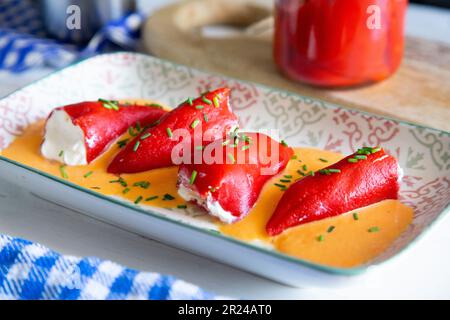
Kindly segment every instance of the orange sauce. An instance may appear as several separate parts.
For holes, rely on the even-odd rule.
[[[273,184],[282,179],[291,180],[291,184],[301,177],[297,170],[315,171],[341,159],[343,155],[332,152],[306,148],[295,148],[297,159],[291,160],[285,171],[267,183],[257,203],[249,215],[239,222],[231,225],[224,225],[216,220],[216,224],[221,234],[246,241],[259,241],[286,254],[329,266],[352,267],[368,262],[384,251],[412,222],[413,210],[397,201],[389,200],[358,210],[358,220],[354,219],[353,212],[292,228],[272,239],[265,233],[265,225],[282,195],[282,191]],[[115,142],[109,150],[90,164],[83,166],[63,167],[68,181],[102,194],[119,197],[142,206],[150,206],[168,208],[176,208],[180,205],[189,205],[178,194],[176,189],[177,167],[164,168],[136,174],[126,174],[121,176],[127,186],[117,183],[118,177],[106,172],[107,166],[119,149]],[[43,158],[40,153],[40,147],[43,135],[44,122],[42,121],[28,127],[22,136],[15,139],[9,147],[2,151],[1,155],[26,165],[56,176],[64,177],[60,163]],[[378,232],[369,232],[368,229],[378,227]],[[173,199],[163,199],[166,194],[171,195]],[[148,187],[138,182],[150,182]],[[331,226],[335,226],[332,232],[327,232]],[[120,139],[128,138],[127,134]]]

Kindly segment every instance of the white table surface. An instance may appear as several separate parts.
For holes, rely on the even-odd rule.
[[[4,182],[0,179],[0,233],[24,238],[41,243],[61,253],[80,256],[95,256],[114,261],[139,270],[154,271],[174,275],[218,294],[249,299],[321,299],[336,298],[389,299],[404,298],[409,299],[450,298],[450,217],[445,217],[411,248],[393,260],[370,270],[356,283],[337,289],[309,288],[291,288],[165,245],[93,219],[38,198],[27,192]],[[407,22],[407,33],[409,34],[450,43],[450,11],[416,6],[410,6]],[[47,68],[17,75],[0,72],[0,97],[52,71]],[[142,0],[143,5],[149,10],[169,1]]]

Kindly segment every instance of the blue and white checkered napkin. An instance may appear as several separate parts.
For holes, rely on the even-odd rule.
[[[143,272],[128,269],[110,261],[104,261],[97,258],[80,258],[61,255],[41,245],[32,242],[3,235],[0,235],[0,299],[58,299],[62,300],[133,299],[156,299],[160,300],[179,299],[219,299],[221,298],[207,293],[195,286],[170,276],[166,276],[155,273]]]
[[[54,67],[63,67],[79,59],[85,58],[109,50],[112,45],[132,50],[136,48],[140,27],[144,17],[136,12],[110,23],[101,29],[91,40],[85,48],[79,48],[73,45],[65,44],[47,37],[36,2],[28,0],[0,0],[0,70],[7,70],[11,72],[21,72],[31,68],[46,65]]]

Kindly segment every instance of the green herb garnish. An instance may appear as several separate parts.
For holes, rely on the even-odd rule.
[[[93,173],[93,171],[90,171],[83,176],[85,178],[86,178],[90,177]]]
[[[200,120],[196,119],[192,122],[191,127],[192,129],[196,129],[195,128],[200,122]]]
[[[372,233],[381,231],[380,230],[380,228],[376,226],[370,228],[369,227],[368,232]]]
[[[151,136],[151,133],[146,133],[139,138],[142,140],[144,140]]]
[[[203,102],[209,105],[213,104],[212,103],[212,101],[208,99],[204,96],[203,95],[202,100]]]
[[[190,182],[189,180],[190,185],[193,185],[196,179],[197,175],[198,174],[196,170],[193,170],[192,175],[191,173]]]
[[[154,200],[158,198],[158,196],[152,196],[144,200],[146,201],[150,201]]]
[[[119,148],[123,148],[128,143],[129,139],[123,139],[125,140],[118,141],[117,144]]]
[[[169,194],[165,194],[163,197],[163,200],[173,200],[176,198],[174,197],[173,196]]]
[[[138,187],[140,187],[144,189],[148,189],[150,185],[150,182],[146,181],[141,181],[134,183],[133,186]]]
[[[107,109],[112,110],[118,111],[119,109],[119,107],[118,102],[114,100],[98,99],[99,102],[102,102],[103,107]]]
[[[135,145],[134,146],[133,150],[135,153],[138,149],[140,145],[140,141],[136,141]]]
[[[140,203],[143,199],[143,198],[144,197],[140,196],[135,200],[134,204],[136,204],[136,205]]]
[[[65,169],[66,169],[66,165],[61,165],[59,169],[60,171],[61,176],[65,179],[68,179],[68,175]]]
[[[357,212],[356,212],[354,213],[353,214],[353,219],[355,220],[359,220],[359,217]]]
[[[219,100],[217,96],[216,95],[213,99],[214,106],[217,108],[219,108]]]
[[[173,136],[173,134],[170,128],[166,128],[166,131],[169,138],[172,138]]]

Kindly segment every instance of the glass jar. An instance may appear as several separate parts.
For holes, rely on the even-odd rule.
[[[361,85],[376,82],[384,79],[394,73],[399,66],[403,55],[404,41],[404,19],[408,0],[275,0],[275,22],[274,59],[280,70],[290,78],[294,80],[317,86],[336,87]]]

